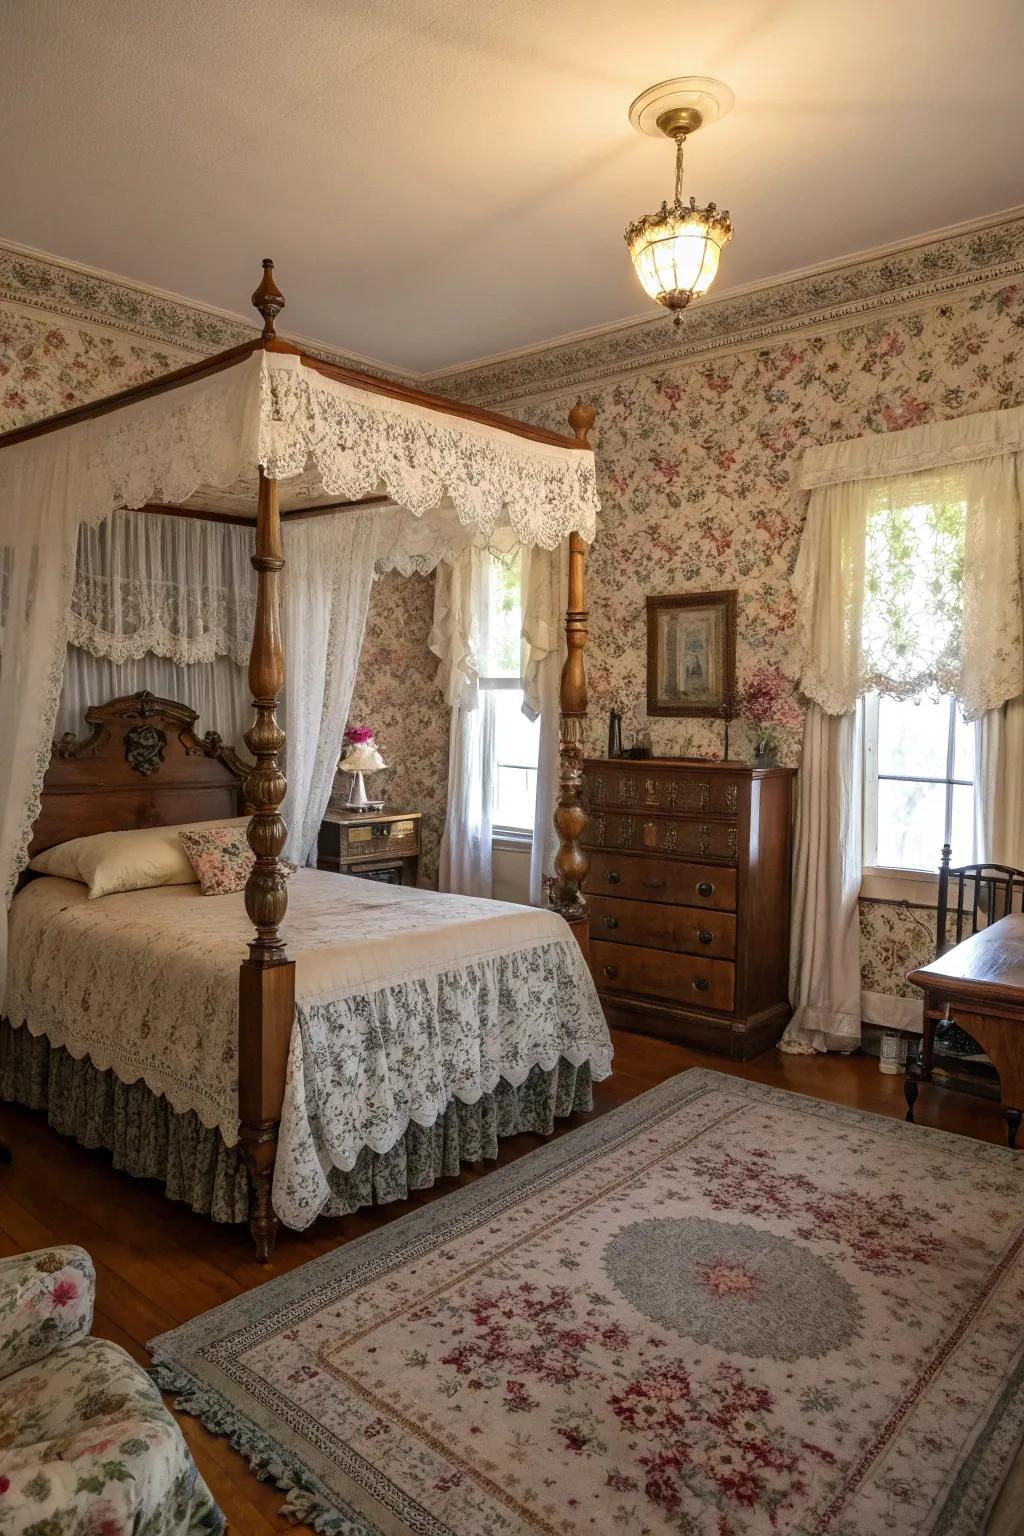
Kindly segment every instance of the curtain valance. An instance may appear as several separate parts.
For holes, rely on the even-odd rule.
[[[997,412],[882,437],[808,450],[803,479],[813,484],[792,584],[796,603],[795,644],[787,668],[807,697],[831,715],[847,714],[863,694],[874,691],[902,699],[952,692],[969,721],[1017,696],[1024,688],[1024,604],[1021,597],[1024,544],[1019,483],[1022,455],[1011,448],[1024,428],[1024,412]],[[944,463],[924,463],[942,452]]]
[[[1024,407],[1009,410],[982,412],[893,432],[872,434],[858,438],[808,447],[802,458],[799,479],[800,488],[808,492],[816,488],[951,467],[1024,451]]]

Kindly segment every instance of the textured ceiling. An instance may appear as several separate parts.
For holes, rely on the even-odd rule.
[[[262,255],[275,257],[290,330],[399,368],[428,372],[651,311],[630,270],[621,234],[627,220],[655,206],[671,188],[671,147],[637,136],[625,118],[633,95],[673,73],[707,73],[727,81],[738,100],[732,115],[691,141],[686,190],[730,208],[736,227],[714,293],[1024,203],[1024,93],[1020,88],[1024,19],[1022,0],[690,0],[229,0],[0,0],[0,236],[244,314]]]

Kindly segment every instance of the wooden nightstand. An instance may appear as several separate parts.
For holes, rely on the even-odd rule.
[[[415,885],[418,879],[421,813],[384,811],[361,814],[339,809],[328,809],[319,831],[317,868],[397,885]]]

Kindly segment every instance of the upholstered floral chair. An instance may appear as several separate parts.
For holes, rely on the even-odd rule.
[[[70,1246],[0,1260],[0,1534],[6,1536],[211,1536],[226,1529],[224,1519],[199,1475],[179,1429],[145,1370],[117,1345],[91,1336],[95,1275],[88,1254]]]

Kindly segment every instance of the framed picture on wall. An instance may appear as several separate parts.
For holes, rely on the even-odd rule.
[[[647,713],[651,716],[725,716],[735,693],[736,589],[726,591],[647,597]]]

